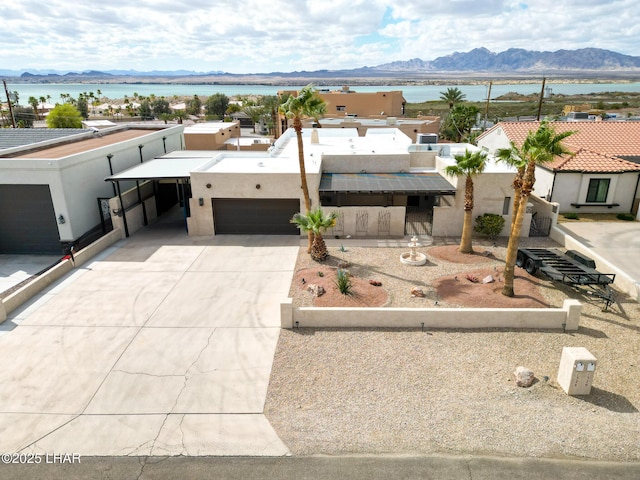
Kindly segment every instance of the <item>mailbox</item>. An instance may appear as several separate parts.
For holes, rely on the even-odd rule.
[[[568,395],[589,395],[591,391],[591,387],[596,368],[597,362],[596,358],[585,348],[581,347],[564,347],[562,353],[557,379],[558,383]]]

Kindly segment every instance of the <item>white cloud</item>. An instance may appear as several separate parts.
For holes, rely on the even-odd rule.
[[[633,0],[486,0],[482,2],[475,0],[416,0],[404,6],[389,0],[264,1],[252,0],[193,0],[186,3],[173,0],[112,0],[102,3],[79,0],[4,0],[0,5],[0,17],[4,19],[3,34],[0,38],[0,64],[4,69],[53,68],[62,70],[113,69],[163,70],[186,69],[201,71],[223,70],[234,73],[353,68],[412,58],[431,59],[457,51],[464,51],[483,46],[497,52],[512,48],[550,50],[600,47],[631,55],[640,55],[640,11]]]

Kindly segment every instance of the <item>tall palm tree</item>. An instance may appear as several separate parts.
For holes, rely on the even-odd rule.
[[[446,174],[457,177],[465,177],[464,221],[459,252],[467,254],[473,253],[472,244],[474,196],[474,191],[473,178],[485,170],[487,153],[480,151],[471,152],[467,149],[464,154],[458,154],[454,156],[456,164],[447,166],[445,169]]]
[[[445,91],[440,93],[440,99],[446,102],[448,102],[450,111],[453,108],[454,104],[458,103],[464,100],[466,97],[459,88],[455,87],[450,87]]]
[[[517,210],[512,213],[515,217],[512,221],[512,225],[506,254],[504,276],[504,283],[502,294],[510,297],[514,296],[514,272],[522,225],[529,196],[535,183],[535,165],[548,163],[552,161],[554,157],[567,154],[572,155],[572,152],[562,145],[562,141],[574,133],[573,131],[568,131],[557,134],[549,123],[543,121],[536,132],[530,132],[523,143],[522,147],[518,148],[512,145],[512,158],[519,158],[526,163],[521,178],[521,182],[519,190],[516,194],[518,198]]]
[[[38,100],[36,97],[32,96],[30,96],[28,100],[28,102],[32,107],[34,111],[35,115],[35,119],[37,120],[39,119],[38,114]]]
[[[288,118],[293,120],[293,127],[296,133],[297,141],[299,165],[301,178],[301,186],[303,193],[305,205],[305,211],[308,215],[312,207],[308,188],[304,158],[302,135],[302,116],[315,118],[323,115],[326,111],[326,105],[323,99],[319,95],[313,85],[309,84],[301,89],[297,96],[290,96],[284,104],[280,105],[279,110],[282,113]],[[314,233],[308,229],[308,253],[311,253]]]
[[[516,174],[512,183],[514,191],[512,210],[512,217],[510,231],[512,233],[515,225],[516,213],[519,208],[522,183],[527,164],[527,159],[522,157],[522,153],[513,142],[510,142],[510,148],[498,149],[495,153],[497,160],[505,163],[516,169]]]
[[[295,224],[302,232],[313,232],[313,242],[310,254],[312,259],[316,261],[324,261],[328,256],[328,251],[324,240],[322,234],[325,230],[334,226],[336,222],[337,216],[336,212],[332,212],[326,216],[320,207],[319,207],[305,214],[298,213],[293,216],[291,223]]]

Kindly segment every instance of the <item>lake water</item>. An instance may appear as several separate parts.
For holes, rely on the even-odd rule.
[[[200,85],[178,84],[7,84],[10,92],[17,91],[21,105],[26,105],[30,96],[37,98],[50,96],[50,103],[61,102],[60,94],[69,94],[76,99],[80,93],[87,92],[97,93],[97,89],[101,90],[101,97],[112,99],[120,99],[126,96],[132,98],[134,93],[145,96],[153,94],[158,97],[165,96],[170,102],[173,96],[207,96],[217,93],[222,93],[228,96],[253,94],[260,95],[274,95],[281,90],[295,90],[305,86],[261,85]],[[409,86],[398,85],[372,86],[355,86],[351,89],[357,92],[372,92],[402,90],[407,103],[415,103],[439,99],[441,93],[450,87],[457,87],[465,94],[468,101],[486,101],[488,86],[488,81],[486,85],[431,85]],[[607,92],[640,92],[640,81],[631,83],[547,83],[546,87],[551,88],[552,93],[568,95]],[[492,86],[491,95],[492,99],[512,91],[522,94],[540,94],[541,84],[519,84],[497,84]],[[321,86],[333,90],[341,90],[341,86]],[[6,101],[3,91],[0,97]]]

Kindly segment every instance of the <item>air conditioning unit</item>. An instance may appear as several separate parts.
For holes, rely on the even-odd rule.
[[[427,134],[418,134],[417,137],[417,144],[437,144],[438,142],[438,135],[434,133],[431,133]]]

